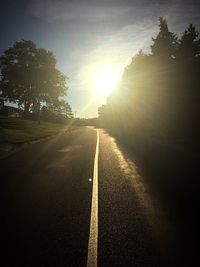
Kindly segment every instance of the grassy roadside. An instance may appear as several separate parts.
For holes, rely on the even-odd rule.
[[[18,118],[13,118],[0,116],[0,127],[2,131],[5,141],[15,144],[19,144],[36,140],[54,135],[58,133],[66,130],[69,129],[69,126],[61,124],[42,122],[40,126],[36,121],[26,120],[25,120]],[[70,126],[70,128],[72,127],[74,126]]]

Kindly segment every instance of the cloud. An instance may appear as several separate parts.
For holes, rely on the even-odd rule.
[[[71,1],[57,0],[31,0],[28,6],[28,11],[33,17],[41,19],[51,23],[61,23],[66,22],[70,25],[83,25],[87,23],[91,28],[95,25],[105,25],[105,29],[110,28],[117,28],[146,19],[156,19],[160,16],[166,15],[171,16],[175,11],[177,16],[180,20],[180,16],[186,17],[189,13],[190,17],[194,17],[196,21],[200,21],[199,14],[200,2],[193,0],[190,1],[182,0],[171,1],[163,0],[158,1],[154,0],[149,1],[145,0],[75,0]]]
[[[31,2],[28,9],[31,14],[35,17],[44,19],[48,21],[56,21],[71,20],[75,19],[93,21],[99,21],[114,17],[126,11],[129,8],[126,6],[112,5],[113,1],[80,1],[82,0],[76,1],[67,1],[59,0],[61,1],[47,0],[42,1],[36,0]]]

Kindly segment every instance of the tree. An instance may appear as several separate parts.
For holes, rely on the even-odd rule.
[[[71,107],[68,102],[67,102],[63,99],[59,100],[56,102],[57,103],[53,105],[52,108],[55,113],[55,114],[60,115],[66,118],[68,118],[68,119],[73,117],[73,115]]]
[[[1,82],[0,84],[3,96],[8,100],[18,103],[18,105],[23,107],[26,116],[31,110],[33,114],[37,114],[39,121],[40,115],[40,108],[42,102],[54,104],[58,99],[66,94],[67,88],[66,83],[67,77],[60,72],[56,67],[56,60],[53,53],[44,49],[39,48],[31,41],[23,40],[19,42],[16,42],[13,46],[4,52],[4,54],[0,57],[1,71]]]
[[[153,55],[162,59],[167,60],[168,60],[174,57],[176,52],[177,40],[177,35],[169,31],[168,26],[166,20],[161,17],[159,19],[159,26],[160,30],[156,38],[152,38],[153,42],[153,43],[151,46],[152,55]]]
[[[200,36],[199,32],[193,24],[190,24],[183,33],[179,41],[177,53],[177,62],[176,71],[178,75],[176,75],[178,80],[177,84],[179,89],[179,93],[184,101],[184,111],[187,116],[185,116],[184,121],[188,120],[187,125],[188,130],[191,129],[191,133],[195,127],[197,133],[200,129],[199,120],[199,110],[200,92],[199,88],[200,80]]]
[[[200,43],[199,32],[193,24],[190,24],[186,30],[183,33],[179,42],[178,50],[177,54],[178,58],[179,59],[183,61],[192,60],[199,58],[200,58]]]
[[[45,105],[41,108],[41,116],[42,120],[47,121],[61,123],[65,123],[69,122],[69,120],[73,118],[73,115],[71,107],[68,102],[67,102],[63,99],[59,100],[58,99],[57,103]]]
[[[188,27],[179,40],[175,33],[169,31],[167,23],[165,19],[159,18],[159,32],[156,37],[152,39],[151,54],[145,54],[141,51],[133,57],[131,63],[125,69],[120,82],[118,89],[110,95],[106,105],[99,109],[99,117],[102,125],[112,131],[130,140],[134,136],[135,140],[139,142],[143,139],[144,143],[151,137],[153,138],[166,137],[185,136],[195,132],[200,132],[199,117],[198,119],[199,110],[200,90],[199,92],[200,77],[199,73],[200,67],[200,48],[199,33],[192,24]]]

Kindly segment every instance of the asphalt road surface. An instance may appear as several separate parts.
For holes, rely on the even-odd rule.
[[[1,190],[1,248],[0,266],[100,266],[142,266],[176,266],[170,260],[172,256],[170,249],[170,230],[158,201],[146,185],[133,159],[129,158],[117,145],[114,139],[102,130],[98,130],[87,127],[82,127],[60,135],[52,139],[33,144],[1,161],[1,178],[0,182]],[[96,194],[93,189],[93,178],[96,179]],[[92,237],[91,225],[92,219],[94,224],[94,232]],[[93,248],[89,248],[89,241],[93,238],[92,244]],[[95,153],[98,154],[95,167]],[[97,144],[97,137],[99,133],[99,144]],[[94,176],[94,168],[96,168],[96,178]],[[94,203],[94,212],[91,208]]]

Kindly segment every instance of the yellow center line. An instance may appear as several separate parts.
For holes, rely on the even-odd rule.
[[[88,247],[87,267],[97,267],[97,263],[98,243],[98,166],[99,146],[99,130],[97,130],[97,136],[96,149],[94,161],[93,181],[92,201],[91,211],[90,226],[90,231]]]

